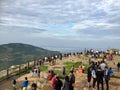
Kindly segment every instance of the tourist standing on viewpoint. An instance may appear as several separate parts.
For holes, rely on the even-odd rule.
[[[96,76],[97,84],[97,90],[100,90],[99,87],[101,83],[102,90],[104,90],[103,82],[104,72],[105,71],[102,71],[100,67],[99,67],[96,72]]]
[[[105,67],[105,71],[104,74],[106,86],[106,90],[109,90],[109,85],[110,75],[108,69],[108,67]]]
[[[40,69],[38,67],[38,73],[37,71],[38,77],[39,79],[40,77]]]
[[[57,75],[55,83],[54,90],[61,90],[61,88],[63,84],[61,80],[60,80],[58,76]]]
[[[53,89],[54,90],[55,86],[56,76],[55,74],[53,78],[52,76],[51,85]]]
[[[96,68],[93,69],[91,75],[92,73],[93,83],[93,89],[95,89],[96,81]]]
[[[119,61],[117,65],[118,71],[120,71],[120,63]]]
[[[33,90],[37,90],[37,85],[38,84],[34,83],[31,85],[32,89]]]
[[[75,74],[74,76],[73,71],[70,71],[69,82],[70,80],[70,90],[74,90],[75,80]]]
[[[66,75],[66,68],[64,66],[62,71],[63,75]]]
[[[25,79],[22,84],[23,88],[23,90],[27,90],[28,82],[28,80],[26,76]]]
[[[47,79],[50,80],[52,79],[52,75],[50,69],[48,72]]]
[[[91,67],[89,67],[87,73],[88,83],[88,87],[91,87],[91,83],[90,85],[92,75],[91,72],[92,71]]]
[[[64,80],[62,90],[70,90],[70,86],[69,77],[67,76],[65,76],[65,82]]]
[[[104,71],[106,66],[107,66],[105,62],[103,60],[100,65],[100,68]]]
[[[16,88],[17,88],[16,85],[17,83],[15,79],[13,81],[13,87]]]
[[[70,70],[72,72],[74,72],[74,65],[73,65]]]

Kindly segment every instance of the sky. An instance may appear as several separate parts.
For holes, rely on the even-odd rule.
[[[120,0],[0,0],[0,44],[15,43],[22,43],[29,44],[45,48],[57,49],[70,48],[115,48],[120,49]]]

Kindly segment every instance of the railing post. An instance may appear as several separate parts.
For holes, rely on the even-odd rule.
[[[9,68],[7,68],[7,80],[9,77]]]
[[[29,60],[28,62],[28,66],[27,66],[29,70]]]
[[[36,60],[34,58],[34,65],[35,67],[35,62]]]
[[[19,76],[20,78],[20,73],[21,69],[20,71],[21,67],[19,64]]]

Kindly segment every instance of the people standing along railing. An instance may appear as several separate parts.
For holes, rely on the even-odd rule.
[[[46,55],[47,59],[45,59],[45,57],[39,60],[35,59],[32,61],[27,61],[27,63],[26,64],[14,65],[14,68],[11,68],[12,66],[8,68],[7,69],[0,72],[1,73],[0,77],[0,81],[2,81],[10,78],[11,77],[18,75],[20,76],[20,75],[24,73],[24,74],[27,73],[32,66],[40,66],[44,64],[44,62],[48,62],[50,60],[48,55],[47,57]],[[58,58],[62,59],[62,58],[61,54],[57,55],[59,54],[54,54],[56,55],[52,57],[56,57],[53,59],[58,59]],[[51,58],[51,57],[50,56],[50,58]]]

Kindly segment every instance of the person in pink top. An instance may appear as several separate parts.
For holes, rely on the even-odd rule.
[[[56,74],[53,78],[52,76],[51,83],[51,85],[53,89],[54,90],[55,83],[56,79]]]

